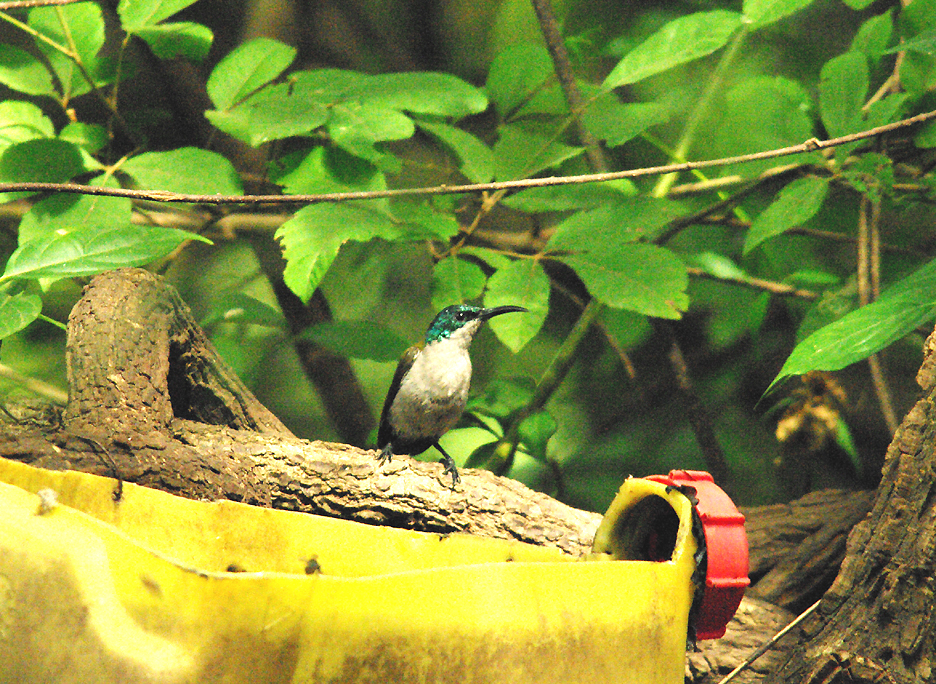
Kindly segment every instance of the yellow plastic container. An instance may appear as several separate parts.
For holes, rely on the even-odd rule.
[[[501,540],[411,532],[227,502],[195,502],[126,483],[115,502],[115,481],[82,473],[44,471],[0,458],[0,682],[156,682],[165,683],[382,682],[557,682],[678,684],[682,682],[696,543],[692,533],[692,503],[675,488],[642,479],[627,480],[599,531],[594,555],[578,562],[554,550]]]

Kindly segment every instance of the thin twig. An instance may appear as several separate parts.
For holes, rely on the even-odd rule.
[[[817,609],[821,602],[821,599],[813,604],[765,643],[756,650],[743,662],[722,679],[718,684],[727,684],[737,676],[741,672],[747,668],[768,651],[775,644],[788,633],[802,622]]]
[[[865,306],[876,300],[880,289],[880,232],[879,228],[880,210],[880,200],[874,200],[867,194],[863,194],[861,198],[858,221],[857,280],[860,306]],[[895,435],[899,422],[893,403],[892,394],[888,385],[885,371],[879,354],[871,354],[867,360],[872,382],[889,434]]]
[[[794,297],[811,301],[819,298],[819,294],[810,290],[802,289],[787,284],[754,277],[737,278],[718,276],[699,268],[688,266],[687,271],[690,276],[698,277],[725,283],[747,287],[780,296]]]
[[[532,0],[532,4],[537,17],[562,91],[570,110],[580,141],[585,147],[592,169],[596,172],[603,173],[608,171],[607,159],[597,140],[584,123],[581,116],[584,106],[582,99],[550,0]]]
[[[708,469],[714,479],[730,494],[732,490],[729,465],[715,433],[714,425],[697,391],[681,348],[675,335],[672,324],[668,321],[660,319],[652,321],[656,329],[663,334],[668,346],[667,358],[675,376],[678,390],[687,409],[688,418]]]
[[[206,195],[179,193],[156,190],[137,190],[99,187],[72,183],[48,183],[36,182],[0,183],[0,193],[23,192],[64,192],[166,202],[202,204],[303,204],[417,196],[430,196],[577,184],[650,176],[679,171],[688,171],[769,159],[836,147],[845,144],[868,139],[916,125],[936,118],[936,109],[910,118],[857,133],[826,140],[811,139],[797,145],[760,152],[710,160],[694,161],[612,172],[456,185],[448,185],[355,192],[282,195]]]
[[[856,266],[857,278],[857,287],[860,306],[867,306],[873,299],[871,292],[869,271],[870,267],[870,223],[869,219],[871,200],[867,194],[862,194],[860,202],[858,221],[857,262]]]
[[[11,367],[4,364],[0,364],[0,378],[4,378],[13,382],[27,390],[52,402],[63,406],[67,404],[68,398],[68,394],[59,388],[40,380],[23,375]]]
[[[50,6],[58,6],[72,4],[82,0],[7,0],[0,3],[0,11],[24,8],[30,8]]]

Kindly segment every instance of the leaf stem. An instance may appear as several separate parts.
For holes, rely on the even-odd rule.
[[[722,56],[700,99],[698,100],[687,121],[681,137],[671,155],[672,159],[686,159],[696,140],[696,135],[699,127],[708,116],[718,93],[723,87],[728,69],[733,63],[747,34],[746,29],[742,28],[734,37]],[[677,178],[678,174],[674,172],[660,177],[651,194],[654,198],[666,197]]]

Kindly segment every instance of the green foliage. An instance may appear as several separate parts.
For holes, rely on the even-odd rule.
[[[301,336],[343,356],[358,359],[368,359],[380,362],[395,362],[406,350],[409,345],[389,327],[366,321],[330,321],[317,324],[305,330]]]
[[[0,338],[8,337],[29,325],[39,316],[42,308],[42,299],[36,295],[21,292],[11,296],[4,294],[0,296]]]
[[[471,261],[451,256],[437,262],[433,268],[432,291],[432,305],[434,310],[440,310],[450,305],[464,303],[478,298],[483,294],[487,280],[487,276],[479,265]]]
[[[807,177],[795,181],[786,186],[779,194],[777,199],[764,211],[755,218],[746,236],[744,248],[744,254],[748,253],[765,240],[775,237],[790,229],[801,225],[813,217],[818,212],[826,198],[829,186],[829,179]]]
[[[156,56],[161,59],[169,59],[180,57],[200,61],[206,57],[214,36],[207,27],[193,22],[165,22],[165,20],[194,3],[197,0],[167,0],[160,2],[137,2],[133,0],[120,0],[117,10],[123,30],[144,40]]]
[[[29,199],[0,279],[0,333],[6,355],[27,346],[37,318],[62,316],[82,279],[106,269],[153,263],[204,277],[202,320],[246,370],[277,356],[286,325],[259,267],[285,258],[284,284],[304,302],[324,291],[338,320],[308,328],[301,337],[354,360],[369,394],[381,395],[396,357],[437,309],[455,302],[523,305],[529,313],[495,318],[476,344],[517,378],[488,381],[472,402],[472,462],[512,473],[597,509],[625,471],[701,465],[684,418],[672,403],[665,388],[648,409],[630,384],[669,373],[658,368],[631,376],[630,352],[642,359],[670,346],[652,319],[688,320],[678,330],[697,343],[702,388],[735,471],[769,479],[752,497],[774,497],[768,474],[777,448],[764,445],[754,457],[738,436],[765,432],[746,397],[767,383],[748,369],[792,352],[778,377],[843,368],[907,336],[936,310],[926,249],[936,187],[926,150],[936,146],[936,123],[910,131],[899,146],[856,141],[835,150],[717,167],[673,191],[685,178],[620,180],[469,195],[320,202],[293,207],[270,229],[264,207],[253,230],[275,232],[277,255],[264,254],[261,242],[217,231],[249,255],[230,262],[194,243],[223,223],[225,214],[178,207],[181,224],[129,199],[84,195],[3,193],[3,200]],[[843,35],[832,45],[812,22],[811,0],[749,0],[680,13],[691,4],[630,8],[629,15],[573,0],[565,26],[582,103],[573,114],[547,48],[514,32],[518,19],[497,18],[492,34],[518,36],[492,56],[482,73],[392,72],[369,62],[310,69],[308,55],[270,37],[250,40],[223,54],[211,53],[213,30],[195,21],[195,0],[121,0],[111,22],[94,1],[13,11],[4,18],[22,33],[16,44],[0,44],[0,83],[12,93],[0,103],[0,182],[63,181],[203,195],[241,195],[246,187],[287,195],[385,190],[411,186],[526,179],[593,172],[574,117],[598,140],[612,170],[693,159],[737,156],[865,130],[931,109],[936,81],[936,0],[919,0],[875,14],[869,0],[850,0],[834,7]],[[168,114],[127,94],[150,65],[171,59],[205,60],[208,56],[205,123],[235,141],[192,140],[186,124],[168,134],[158,121]],[[885,249],[875,273],[889,289],[870,306],[858,308],[853,246],[858,225],[876,221]],[[851,456],[864,448],[843,423],[838,440]],[[313,399],[289,389],[304,418]],[[257,373],[258,382],[299,372]],[[264,161],[245,175],[241,162]],[[477,49],[493,52],[495,37]]]
[[[243,192],[240,177],[231,163],[221,155],[207,150],[189,147],[165,152],[153,152],[143,153],[131,158],[120,169],[131,176],[139,188],[194,194],[202,194],[237,195]]]
[[[17,279],[57,279],[90,275],[114,268],[147,264],[171,251],[186,239],[207,240],[187,231],[144,226],[124,226],[106,230],[92,226],[77,228],[69,232],[60,229],[20,244],[7,261],[5,270],[0,277],[0,284]]]
[[[612,70],[604,80],[603,87],[610,89],[634,83],[682,64],[708,55],[725,46],[742,24],[742,16],[734,12],[716,10],[709,12],[702,12],[681,17],[669,23],[643,43],[627,54]]]
[[[883,293],[877,301],[853,311],[814,332],[796,346],[772,385],[788,376],[806,373],[811,370],[839,370],[883,349],[932,319],[936,313],[936,262],[931,262]]]
[[[493,319],[490,325],[502,342],[515,353],[524,348],[540,331],[549,309],[550,287],[549,279],[539,262],[532,260],[516,260],[507,264],[492,274],[488,281],[487,290],[484,297],[484,306],[491,307],[510,305],[522,306],[528,310],[523,316],[504,316]]]

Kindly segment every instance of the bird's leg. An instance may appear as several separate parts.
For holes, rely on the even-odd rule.
[[[437,441],[433,445],[439,452],[443,454],[443,458],[439,461],[444,465],[444,472],[451,475],[452,479],[452,488],[461,481],[455,462],[452,458],[441,446]]]
[[[377,456],[379,464],[382,465],[388,462],[392,459],[393,452],[392,451],[392,442],[388,442],[381,450]]]

